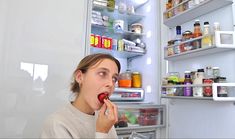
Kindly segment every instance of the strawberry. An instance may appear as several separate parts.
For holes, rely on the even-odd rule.
[[[102,93],[98,95],[98,98],[101,103],[104,103],[104,99],[109,99],[108,96],[108,94],[104,93]]]

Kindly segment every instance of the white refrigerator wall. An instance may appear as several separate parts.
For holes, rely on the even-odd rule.
[[[172,99],[167,100],[163,99],[168,106],[168,118],[168,125],[167,136],[171,138],[234,138],[235,136],[234,127],[235,129],[235,121],[234,117],[235,113],[235,106],[233,102],[215,102],[208,100],[194,100]],[[216,66],[220,68],[221,74],[222,76],[226,76],[228,82],[235,82],[235,71],[234,73],[235,65],[234,61],[235,59],[235,50],[225,52],[212,54],[204,56],[196,57],[191,58],[172,62],[169,62],[169,71],[173,71],[180,72],[181,77],[185,76],[184,75],[184,71],[189,70],[195,70],[199,68],[204,68],[207,66]],[[232,5],[222,8],[210,13],[197,18],[195,19],[199,19],[201,24],[201,28],[203,29],[203,21],[209,21],[212,27],[214,21],[220,22],[221,30],[228,31],[233,31],[233,14]],[[189,30],[193,31],[194,20],[191,21],[182,25],[182,32]],[[162,34],[170,37],[174,37],[175,33],[175,28],[171,29],[169,34]],[[168,40],[163,40],[162,47],[166,45]],[[162,29],[166,29],[166,26],[162,24]],[[165,7],[164,3],[161,5]]]
[[[0,138],[38,138],[40,134],[42,124],[47,116],[68,102],[69,90],[69,85],[73,70],[75,69],[79,61],[84,56],[85,42],[86,16],[87,0],[71,0],[69,1],[59,0],[0,0],[0,56],[0,107]]]
[[[143,25],[143,29],[146,34],[143,39],[146,44],[147,52],[145,55],[138,58],[132,60],[131,66],[134,71],[139,71],[142,75],[143,86],[145,91],[145,98],[144,102],[153,102],[159,104],[160,104],[160,100],[158,95],[158,91],[160,86],[159,77],[161,72],[160,65],[160,51],[161,47],[160,46],[160,21],[159,23],[160,15],[160,9],[159,11],[160,6],[158,1],[153,0],[149,0],[148,3],[147,3],[138,9],[137,8],[138,13],[140,13],[146,16],[142,22],[141,22]]]

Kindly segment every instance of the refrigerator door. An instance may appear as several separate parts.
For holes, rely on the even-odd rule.
[[[77,0],[68,1],[58,0],[43,1],[39,0],[24,0],[20,1],[16,0],[0,0],[0,55],[0,107],[0,138],[39,138],[43,122],[48,115],[68,102],[70,80],[72,73],[79,61],[84,56],[86,17],[87,0]]]

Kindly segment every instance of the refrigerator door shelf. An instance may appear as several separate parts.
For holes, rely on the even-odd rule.
[[[181,24],[185,23],[205,14],[226,6],[229,5],[231,5],[233,2],[233,0],[205,0],[205,1],[193,7],[192,8],[182,12],[170,18],[164,18],[164,24],[168,26],[169,27],[174,27]],[[174,6],[173,8],[168,10],[165,12],[163,13],[169,12],[169,11],[174,9]],[[176,6],[180,6],[182,5],[178,5]]]

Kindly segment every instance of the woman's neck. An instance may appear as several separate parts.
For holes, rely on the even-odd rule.
[[[75,100],[76,101],[72,102],[72,105],[82,112],[90,115],[94,115],[94,110],[92,110],[88,104],[84,101],[85,100],[80,97],[82,96],[78,96]]]

